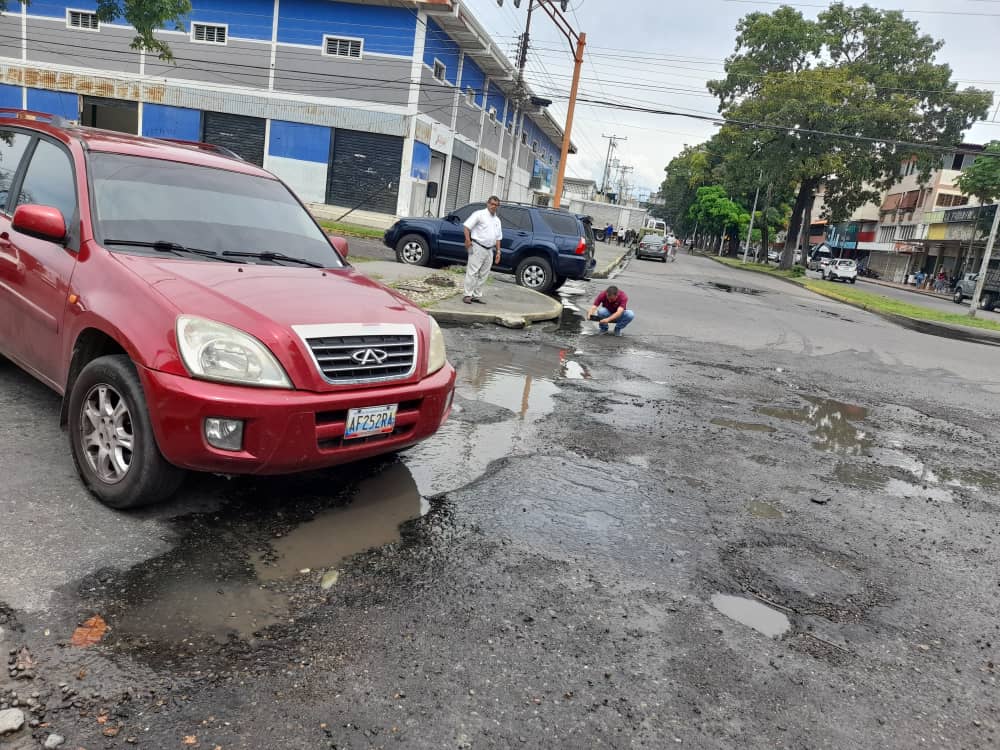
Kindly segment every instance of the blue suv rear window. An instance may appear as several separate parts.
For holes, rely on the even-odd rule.
[[[572,236],[581,237],[581,230],[578,224],[576,217],[571,215],[552,212],[543,212],[541,214],[549,228],[554,234]]]

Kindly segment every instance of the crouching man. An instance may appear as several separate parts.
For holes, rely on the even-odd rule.
[[[634,319],[635,315],[633,311],[627,308],[628,300],[627,295],[615,286],[609,286],[606,290],[602,291],[594,301],[589,313],[590,319],[597,321],[600,333],[604,334],[608,333],[610,324],[614,324],[614,336],[621,336],[624,328]]]

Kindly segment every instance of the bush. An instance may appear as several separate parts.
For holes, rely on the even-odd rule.
[[[789,274],[793,277],[800,277],[804,276],[806,272],[806,268],[800,265],[794,265]]]

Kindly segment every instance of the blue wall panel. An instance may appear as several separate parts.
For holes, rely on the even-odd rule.
[[[272,26],[274,5],[272,0],[241,0],[237,3],[230,0],[192,0],[193,9],[190,15],[192,21],[221,24],[228,24],[229,37],[234,37],[270,41],[272,34]],[[190,26],[186,25],[187,30],[190,31]]]
[[[60,116],[72,120],[78,120],[80,116],[78,94],[57,92],[32,88],[27,89],[27,101],[28,109]]]
[[[322,45],[324,34],[364,38],[364,51],[407,56],[412,56],[417,19],[415,13],[408,9],[399,7],[357,5],[345,2],[325,2],[321,0],[282,0],[279,12],[278,42],[294,44]]]
[[[481,70],[469,56],[465,56],[463,66],[461,85],[463,95],[468,87],[472,87],[475,92],[475,101],[477,105],[482,106],[484,101],[485,76]]]
[[[327,164],[330,158],[331,128],[327,127],[300,123],[272,120],[268,153],[273,156]]]
[[[23,103],[21,86],[4,85],[0,85],[0,107],[21,109]]]
[[[456,84],[459,64],[459,46],[432,20],[428,20],[427,25],[424,60],[425,64],[432,68],[435,57],[446,65],[446,74],[445,79],[452,84]]]
[[[198,141],[202,140],[201,115],[201,110],[146,103],[143,106],[143,118],[142,135],[157,138],[168,138]]]
[[[82,0],[78,2],[71,0],[61,2],[49,0],[31,0],[28,6],[28,15],[65,19],[67,8],[84,11],[96,11],[97,5],[95,0]],[[13,3],[9,3],[8,12],[12,12],[17,6]]]

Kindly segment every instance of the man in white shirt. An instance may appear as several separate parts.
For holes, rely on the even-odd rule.
[[[493,263],[499,263],[501,258],[501,249],[502,229],[500,219],[496,214],[500,201],[497,196],[490,196],[485,209],[481,209],[472,213],[464,223],[465,245],[469,255],[465,277],[463,302],[470,304],[474,302],[482,304],[483,288]]]

